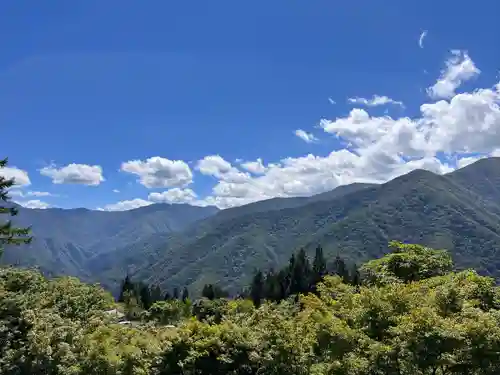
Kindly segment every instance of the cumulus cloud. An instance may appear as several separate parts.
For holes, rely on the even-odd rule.
[[[139,176],[139,182],[144,186],[149,188],[183,187],[192,183],[193,176],[190,167],[184,161],[178,160],[172,160],[156,156],[143,161],[141,160],[133,160],[122,163],[121,168],[122,171]]]
[[[263,163],[261,158],[259,158],[255,161],[251,161],[245,162],[241,164],[241,167],[250,172],[253,174],[260,175],[265,174],[268,168],[263,164]]]
[[[422,32],[419,37],[418,43],[420,48],[424,48],[424,43],[423,45],[424,40],[426,37],[428,33],[428,31],[426,30]]]
[[[43,209],[50,208],[50,205],[47,203],[40,200],[31,200],[27,201],[16,201],[16,203],[26,208],[33,209]]]
[[[197,198],[197,194],[192,190],[188,188],[184,189],[174,188],[169,190],[159,193],[158,192],[150,193],[148,197],[149,200],[156,203],[184,204],[189,203],[194,203]]]
[[[214,204],[221,208],[236,206],[274,197],[308,196],[330,190],[338,186],[355,182],[371,182],[382,183],[416,169],[424,169],[441,174],[450,172],[482,157],[500,155],[500,83],[490,88],[485,88],[466,93],[454,94],[447,100],[441,100],[422,104],[418,115],[413,117],[372,116],[366,109],[354,108],[346,116],[320,120],[320,127],[327,133],[337,137],[341,144],[348,145],[325,156],[309,155],[298,157],[290,157],[269,165],[256,174],[242,164],[240,168],[250,171],[253,175],[248,175],[218,156],[205,158],[203,172],[219,179],[210,195],[203,200],[207,204]],[[463,75],[445,73],[451,81],[463,80]],[[239,180],[226,178],[242,172],[245,177]],[[464,65],[474,66],[472,62]]]
[[[92,186],[96,186],[105,180],[103,176],[103,172],[101,166],[97,165],[77,164],[73,163],[62,167],[51,166],[42,168],[40,172],[43,176],[50,177],[54,184],[78,184]]]
[[[229,162],[225,160],[219,155],[210,155],[198,161],[196,169],[201,173],[208,176],[212,176],[223,181],[230,183],[243,183],[250,180],[251,176],[247,173],[240,171],[236,168]]]
[[[26,186],[31,184],[31,182],[27,171],[14,167],[3,167],[5,168],[0,168],[0,176],[1,176],[7,179],[14,179],[14,181],[15,185],[20,186]]]
[[[432,99],[440,99],[442,98],[447,99],[454,96],[457,88],[464,82],[471,79],[480,74],[480,70],[475,65],[466,52],[457,50],[451,51],[451,57],[446,62],[446,67],[441,73],[441,75],[435,84],[426,90],[428,94]]]
[[[300,138],[307,143],[312,143],[318,141],[318,140],[312,133],[308,133],[301,129],[299,129],[294,132],[296,136]]]
[[[403,102],[392,99],[386,96],[382,96],[374,95],[373,97],[369,99],[360,97],[350,98],[348,100],[349,103],[356,104],[364,105],[369,107],[373,107],[386,105],[393,104],[391,105],[396,105],[401,107],[405,107]]]
[[[106,206],[99,208],[98,209],[98,210],[103,211],[125,211],[134,209],[146,206],[153,204],[153,202],[152,202],[138,198],[135,199],[120,201],[116,203],[106,205]]]

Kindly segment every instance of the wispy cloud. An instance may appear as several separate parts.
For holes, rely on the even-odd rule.
[[[457,88],[464,82],[471,79],[480,74],[480,70],[475,65],[466,52],[457,50],[451,51],[451,57],[446,62],[446,68],[441,73],[441,75],[435,84],[426,90],[428,94],[431,98],[437,99],[453,97]]]
[[[390,104],[399,106],[404,107],[404,106],[403,102],[395,100],[392,99],[386,96],[381,96],[375,95],[370,99],[358,97],[348,99],[348,102],[354,104],[359,104],[371,107],[386,105]]]
[[[418,42],[420,48],[424,48],[424,43],[423,45],[424,40],[426,37],[428,33],[427,29],[426,31],[425,29],[420,35]]]
[[[329,96],[328,101],[331,103],[329,104],[335,105],[336,103],[336,101],[335,101],[331,98]]]
[[[318,140],[312,133],[308,133],[301,129],[299,129],[294,132],[296,136],[300,138],[307,143],[312,143],[318,141]]]

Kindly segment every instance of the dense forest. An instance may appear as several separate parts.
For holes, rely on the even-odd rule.
[[[229,296],[221,286],[208,284],[203,289],[203,297],[191,301],[188,289],[167,291],[124,277],[118,302],[98,285],[84,284],[74,277],[46,278],[37,271],[6,267],[0,268],[0,374],[180,374],[186,375],[219,374],[305,374],[499,374],[500,367],[500,292],[493,278],[481,276],[472,270],[455,271],[451,257],[446,251],[392,241],[385,256],[369,261],[358,268],[336,256],[330,264],[324,257],[319,246],[311,263],[302,249],[292,256],[287,266],[279,270],[257,270],[250,285],[235,296]],[[0,244],[10,246],[30,242],[29,229],[15,228],[7,219],[0,227]],[[0,177],[0,197],[5,203],[8,199],[7,190],[12,182]],[[16,215],[15,210],[0,206],[0,215]]]

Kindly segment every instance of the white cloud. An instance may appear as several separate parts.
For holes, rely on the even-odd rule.
[[[301,129],[299,129],[294,132],[294,133],[296,136],[300,138],[307,143],[312,143],[318,141],[318,140],[312,133],[308,133]]]
[[[115,193],[120,193],[120,190],[116,189],[111,190]]]
[[[58,195],[56,195],[49,192],[37,191],[30,191],[24,192],[24,191],[17,188],[16,189],[12,189],[8,192],[10,196],[21,197],[54,197]]]
[[[328,98],[328,102],[329,100],[330,104],[335,105],[336,104],[336,100],[335,102],[332,98]]]
[[[325,156],[309,155],[294,158],[290,157],[269,165],[259,175],[252,175],[238,181],[228,180],[225,175],[243,173],[220,157],[205,171],[219,179],[210,196],[204,199],[205,204],[214,204],[221,208],[235,206],[275,197],[306,196],[330,190],[338,186],[355,182],[384,182],[418,168],[441,174],[446,173],[486,156],[500,155],[500,84],[492,87],[454,95],[451,99],[421,104],[419,115],[412,117],[371,116],[365,109],[354,108],[346,117],[321,120],[320,125],[326,133],[335,135],[346,148],[334,151]]]
[[[451,57],[446,61],[446,68],[441,72],[441,76],[434,85],[427,89],[427,93],[431,98],[438,99],[443,98],[447,99],[453,97],[457,88],[464,82],[480,74],[480,70],[475,65],[466,52],[457,50],[453,50],[451,53]]]
[[[420,34],[418,42],[420,48],[424,48],[424,43],[423,45],[424,40],[426,37],[428,33],[428,32],[429,31],[425,30]]]
[[[255,175],[260,175],[264,174],[267,170],[268,169],[263,163],[261,158],[259,158],[255,161],[251,161],[247,162],[241,164],[241,167]]]
[[[138,198],[135,199],[120,201],[116,203],[110,204],[107,205],[101,208],[98,208],[98,210],[103,211],[125,211],[142,207],[147,206],[153,204],[153,202],[152,202]]]
[[[24,170],[14,167],[3,167],[5,168],[0,168],[0,176],[1,176],[7,179],[14,179],[14,181],[15,185],[20,186],[26,186],[31,184],[31,182],[28,174],[29,173]]]
[[[50,207],[51,206],[47,203],[39,200],[31,200],[27,201],[16,201],[16,203],[26,208],[33,209],[45,209]]]
[[[144,186],[148,188],[182,187],[191,184],[193,176],[190,167],[184,161],[178,160],[172,160],[160,157],[156,157],[152,157],[144,161],[140,160],[134,160],[122,163],[121,168],[122,171],[139,176],[139,182]]]
[[[349,98],[348,101],[349,103],[356,104],[364,105],[370,107],[381,106],[390,104],[395,105],[402,107],[404,107],[404,106],[403,102],[395,100],[392,99],[386,96],[382,96],[374,95],[371,99],[361,98],[362,97]]]
[[[54,184],[78,184],[92,186],[96,186],[105,180],[103,176],[103,172],[101,166],[97,165],[77,164],[73,163],[59,168],[55,166],[45,167],[40,170],[40,174],[51,178]]]
[[[197,170],[204,175],[212,176],[226,182],[239,183],[243,183],[250,180],[251,176],[247,173],[241,172],[230,163],[225,160],[219,155],[211,155],[207,156],[198,162],[197,166]]]
[[[191,203],[195,202],[197,198],[197,194],[192,190],[187,188],[187,189],[174,188],[169,190],[159,193],[158,192],[150,193],[148,197],[149,200],[156,203],[169,203],[174,204]]]

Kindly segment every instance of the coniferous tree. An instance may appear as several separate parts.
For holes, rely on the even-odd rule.
[[[167,291],[164,297],[164,301],[167,301],[172,300],[172,297],[168,291]]]
[[[211,300],[215,299],[215,295],[214,288],[212,284],[205,284],[202,290],[202,297],[204,297],[210,300]]]
[[[281,291],[278,275],[277,275],[272,268],[265,276],[264,289],[263,298],[273,301],[280,301]]]
[[[344,283],[348,283],[349,281],[349,272],[347,266],[345,262],[340,256],[341,255],[337,255],[333,263],[333,270],[334,274],[338,275],[343,281]]]
[[[118,300],[118,302],[127,302],[126,300],[126,296],[130,297],[130,292],[133,292],[134,288],[134,285],[130,278],[131,277],[127,274],[124,280],[122,281],[121,288]]]
[[[355,264],[353,264],[350,274],[350,284],[354,285],[352,286],[357,286],[361,285],[361,277],[358,266]]]
[[[153,285],[155,286],[151,287],[150,294],[151,304],[152,304],[158,301],[162,300],[162,293],[160,287],[157,285]]]
[[[310,264],[304,249],[301,249],[297,255],[294,259],[293,264],[291,271],[290,294],[306,293],[309,289],[311,271]]]
[[[149,309],[152,303],[151,298],[151,293],[148,285],[142,284],[144,283],[139,283],[139,293],[141,304],[144,309]]]
[[[179,298],[179,290],[176,286],[173,290],[173,294],[172,298],[175,300],[178,300]]]
[[[324,259],[323,249],[319,244],[316,249],[312,269],[312,275],[311,279],[312,289],[315,290],[315,285],[321,281],[323,277],[327,274],[327,265],[325,257]]]
[[[0,257],[2,254],[4,245],[16,245],[31,243],[32,237],[29,238],[30,228],[15,228],[10,220],[2,221],[0,219]],[[6,207],[1,203],[6,203],[11,199],[8,195],[8,189],[12,187],[15,183],[14,179],[8,179],[1,175],[1,170],[6,167],[7,167],[8,159],[0,160],[0,214],[3,214],[11,216],[17,216],[18,210],[14,207]]]
[[[182,295],[182,299],[185,303],[186,299],[187,301],[189,297],[189,292],[187,288],[188,287],[184,287]]]
[[[253,280],[251,285],[250,296],[255,306],[258,307],[260,306],[262,298],[264,297],[264,276],[262,271],[258,270],[254,276]]]

